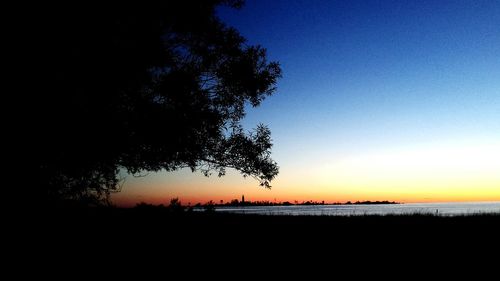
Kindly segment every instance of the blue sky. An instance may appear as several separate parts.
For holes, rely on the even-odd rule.
[[[251,129],[259,123],[267,124],[271,129],[274,142],[273,154],[282,169],[272,191],[253,191],[259,188],[256,183],[230,174],[226,179],[205,179],[202,175],[185,172],[153,175],[156,181],[155,189],[165,197],[195,198],[194,193],[199,192],[214,199],[230,197],[242,193],[253,193],[258,198],[325,197],[334,201],[335,197],[365,200],[360,184],[342,182],[333,176],[329,177],[330,185],[315,180],[323,177],[322,172],[335,175],[342,159],[399,151],[435,151],[440,147],[454,147],[455,155],[472,147],[492,150],[491,154],[482,150],[485,155],[475,159],[490,163],[483,170],[500,171],[500,165],[494,158],[500,150],[500,1],[290,1],[248,1],[241,10],[219,9],[219,15],[227,24],[238,29],[250,44],[259,44],[267,49],[269,59],[279,61],[283,70],[283,78],[279,81],[277,93],[264,101],[260,107],[248,110],[245,127]],[[486,190],[478,191],[491,197],[474,196],[474,186],[461,186],[472,199],[482,198],[500,200],[500,178],[492,174],[471,174],[471,179],[487,179]],[[411,189],[415,186],[401,184],[405,179],[399,179],[392,189],[396,198],[417,201],[421,198],[434,198],[430,188],[425,195]],[[478,153],[466,153],[458,160],[465,163],[455,171],[472,171],[469,157]],[[132,180],[122,196],[146,185]],[[436,190],[436,200],[446,200],[445,189],[440,193]],[[365,183],[366,197],[374,198],[372,189]],[[457,183],[452,181],[444,182],[449,193]],[[429,184],[434,178],[430,177],[425,183],[435,187],[439,184]],[[453,174],[453,168],[444,167],[447,173]],[[355,177],[365,177],[361,169]],[[408,181],[420,178],[412,174]],[[380,196],[392,196],[388,190]],[[421,173],[421,177],[429,177],[428,173]],[[189,186],[207,186],[194,189]],[[427,160],[441,163],[439,159]],[[419,194],[417,198],[410,194]]]
[[[395,142],[417,142],[442,138],[477,137],[499,137],[500,130],[500,1],[249,1],[241,11],[223,10],[220,15],[229,24],[237,28],[253,44],[258,43],[267,47],[270,59],[280,61],[285,75],[279,84],[279,93],[264,102],[260,108],[250,111],[246,123],[250,127],[259,122],[270,124],[275,138],[289,140],[291,144],[319,142],[325,138],[342,146],[362,141],[391,145]]]

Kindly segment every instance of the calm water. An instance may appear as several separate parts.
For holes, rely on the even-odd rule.
[[[486,213],[500,213],[500,202],[462,202],[458,203],[454,202],[452,203],[413,203],[389,205],[328,205],[306,206],[257,206],[235,207],[218,207],[215,211],[222,212],[226,212],[250,214],[273,215],[339,215],[343,216],[356,215],[376,215],[399,214],[413,214],[417,213],[424,214],[455,215]]]

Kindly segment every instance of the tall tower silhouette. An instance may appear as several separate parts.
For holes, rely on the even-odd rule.
[[[245,199],[243,194],[242,196],[241,203],[244,204],[245,203]]]

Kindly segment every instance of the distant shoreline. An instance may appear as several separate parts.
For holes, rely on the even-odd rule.
[[[322,201],[321,202],[315,201],[310,201],[296,202],[292,203],[288,201],[281,202],[261,201],[242,201],[235,200],[225,203],[221,203],[217,204],[211,201],[205,204],[198,203],[193,207],[203,207],[207,206],[218,207],[233,207],[256,206],[303,206],[326,205],[385,205],[402,204],[404,203],[393,201],[386,201],[388,200],[380,201],[357,201],[353,202],[349,201],[345,202],[330,202],[330,203]]]

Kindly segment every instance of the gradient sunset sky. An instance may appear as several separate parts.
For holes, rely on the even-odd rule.
[[[170,173],[162,172],[139,178],[127,176],[121,192],[112,196],[116,205],[131,206],[142,201],[156,204],[169,202],[170,198],[179,197],[183,203],[228,200],[245,195],[246,200],[295,201],[314,200],[330,202],[365,200],[392,200],[405,202],[454,201],[500,201],[500,1],[424,1],[293,1],[248,1],[242,10],[220,9],[219,15],[226,23],[238,29],[250,44],[260,44],[268,50],[268,59],[280,61],[284,77],[279,81],[277,94],[266,99],[259,108],[249,108],[243,124],[249,130],[262,122],[270,127],[274,144],[272,157],[280,165],[280,173],[269,190],[258,186],[258,182],[232,171],[224,177],[204,177],[201,173],[188,170]]]

